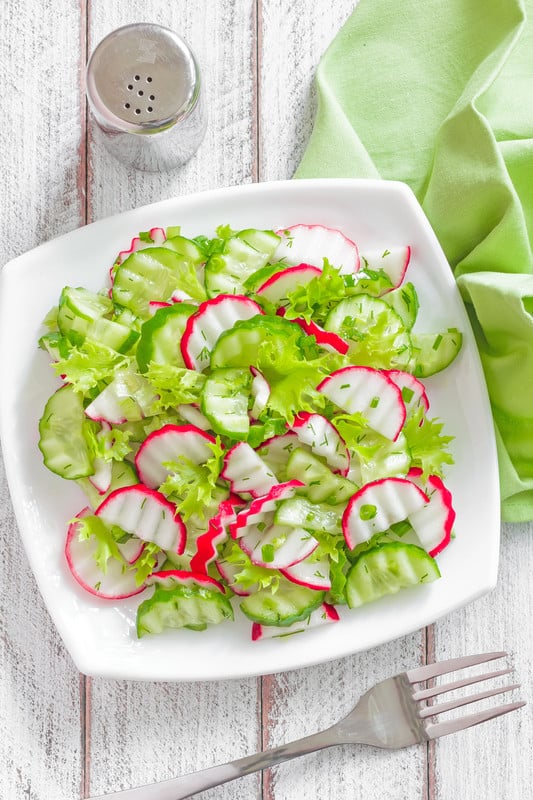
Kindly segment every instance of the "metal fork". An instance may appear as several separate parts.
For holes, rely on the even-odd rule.
[[[471,676],[425,688],[417,685],[442,675],[507,656],[506,652],[494,652],[446,660],[413,669],[382,681],[366,692],[347,716],[326,730],[297,740],[291,743],[221,765],[162,782],[93,798],[95,800],[182,800],[204,790],[280,763],[330,746],[354,743],[365,744],[381,748],[394,749],[421,743],[471,727],[524,706],[525,702],[519,701],[497,706],[468,715],[439,722],[430,721],[438,714],[519,688],[519,684],[500,686],[433,705],[426,702],[440,694],[511,673],[511,668]]]

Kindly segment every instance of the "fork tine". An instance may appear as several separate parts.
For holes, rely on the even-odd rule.
[[[430,705],[423,708],[419,711],[419,717],[424,718],[436,715],[480,700],[520,688],[520,683],[503,687],[498,687],[471,695],[456,698],[450,701],[434,705]]]
[[[407,680],[411,683],[417,683],[454,671],[462,669],[493,660],[501,658],[508,655],[505,651],[497,652],[487,653],[450,659],[416,668],[405,673]]]
[[[512,672],[514,668],[508,668],[502,670],[476,675],[444,684],[439,684],[429,688],[416,691],[412,696],[415,701],[423,700],[460,688],[479,682],[502,676]]]
[[[519,701],[491,708],[477,713],[438,723],[426,725],[426,734],[430,740],[453,733],[457,732],[505,714],[522,707],[526,705],[526,701]]]

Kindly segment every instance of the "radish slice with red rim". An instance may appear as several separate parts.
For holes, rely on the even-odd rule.
[[[145,583],[139,586],[136,582],[135,570],[126,570],[123,562],[111,557],[107,562],[105,574],[101,571],[95,559],[98,544],[94,537],[80,540],[79,535],[79,522],[75,520],[69,525],[65,546],[65,557],[71,573],[80,586],[90,593],[103,599],[117,600],[129,598],[142,592],[146,587]],[[87,507],[77,514],[78,520],[93,513],[91,509]]]
[[[280,569],[280,571],[288,580],[311,589],[319,591],[328,591],[331,589],[330,566],[329,557],[324,557],[317,561],[312,561],[308,559],[303,560],[287,568]]]
[[[406,410],[400,389],[384,372],[365,366],[349,366],[333,372],[320,383],[316,390],[322,393],[337,406],[350,414],[361,413],[370,427],[393,441],[397,439],[406,418]]]
[[[183,359],[187,368],[201,371],[209,366],[211,353],[218,339],[223,332],[232,328],[237,321],[246,320],[263,313],[261,307],[248,297],[241,295],[225,295],[221,294],[200,304],[197,312],[189,317],[182,337],[180,346]]]
[[[186,541],[186,528],[175,507],[161,494],[142,484],[137,484],[117,489],[108,496],[95,511],[95,515],[112,525],[116,525],[126,532],[134,535],[143,540],[157,544],[161,549],[179,554],[183,553]]]
[[[215,443],[215,439],[209,434],[193,425],[180,425],[168,424],[150,434],[141,445],[135,457],[135,465],[141,482],[153,489],[159,488],[172,471],[163,464],[171,462],[179,463],[180,458],[185,458],[196,464],[206,463],[214,454],[208,445]]]
[[[245,442],[239,442],[227,451],[224,460],[224,465],[220,475],[230,483],[231,491],[243,496],[259,497],[265,495],[278,484],[277,478],[270,468],[260,457],[252,447]]]
[[[411,253],[411,248],[408,246],[399,246],[388,249],[372,251],[368,251],[361,255],[362,269],[370,269],[376,271],[383,270],[390,280],[392,284],[392,288],[397,288],[402,283],[410,261]]]
[[[300,412],[295,418],[291,427],[301,443],[309,446],[314,454],[324,458],[332,470],[346,477],[350,467],[350,456],[344,441],[333,424],[325,417],[316,413]]]
[[[425,506],[429,501],[428,496],[413,482],[405,478],[390,477],[368,483],[355,493],[348,502],[342,518],[343,533],[347,544],[350,549],[354,549],[357,545],[369,540],[374,534],[383,532],[389,529],[391,525],[409,519],[411,515]]]
[[[256,526],[252,526],[239,540],[240,547],[249,557],[252,563],[258,566],[271,569],[279,569],[288,568],[302,561],[310,556],[318,546],[318,542],[306,529],[276,524],[273,524],[261,531]]]
[[[342,274],[352,274],[360,268],[360,260],[357,245],[338,230],[321,225],[313,225],[299,224],[277,231],[281,239],[272,260],[281,261],[293,266],[301,263],[313,265],[322,269],[324,257]]]

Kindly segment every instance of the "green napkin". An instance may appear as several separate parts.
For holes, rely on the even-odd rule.
[[[317,71],[318,112],[311,138],[296,177],[379,177],[404,181],[413,189],[432,224],[455,273],[473,323],[491,397],[498,446],[503,519],[510,521],[533,520],[533,262],[531,244],[533,233],[533,25],[526,26],[526,4],[533,19],[533,0],[362,0],[324,56]]]

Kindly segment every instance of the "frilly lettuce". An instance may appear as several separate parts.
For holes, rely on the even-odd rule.
[[[170,500],[176,504],[177,509],[186,521],[194,514],[206,514],[206,510],[211,506],[213,499],[219,488],[217,483],[222,467],[224,452],[219,436],[214,443],[205,442],[214,455],[203,464],[197,464],[184,456],[180,456],[176,461],[164,462],[164,466],[171,471],[159,490]]]
[[[404,425],[403,429],[412,460],[412,466],[422,468],[423,477],[427,477],[432,474],[443,476],[443,464],[453,464],[454,460],[447,447],[454,437],[441,434],[444,424],[435,418],[431,419],[425,416],[425,410],[421,407],[413,413]]]

